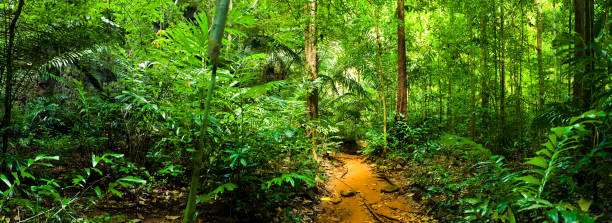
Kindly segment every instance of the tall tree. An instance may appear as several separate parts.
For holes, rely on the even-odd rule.
[[[538,97],[538,112],[542,112],[545,100],[544,72],[543,69],[542,46],[542,5],[541,0],[536,1],[537,5],[536,22],[537,26],[536,30],[537,48],[536,47],[537,53],[537,58],[538,80],[538,90],[539,88]]]
[[[319,95],[318,88],[314,86],[314,82],[318,77],[317,39],[317,25],[316,20],[317,4],[317,0],[307,0],[306,5],[307,25],[305,31],[305,63],[307,76],[312,87],[309,91],[307,97],[307,117],[309,121],[315,121],[318,117],[318,105]],[[311,137],[313,146],[312,151],[313,157],[317,160],[316,148],[317,144],[316,135],[316,128],[312,127],[308,131],[308,135]]]
[[[397,105],[397,113],[404,116],[404,118],[407,118],[407,89],[406,66],[406,58],[405,35],[405,29],[404,6],[404,0],[398,0],[397,3],[398,25],[398,29],[397,33],[398,39],[398,82]]]
[[[476,70],[471,70],[470,73],[470,103],[471,107],[470,118],[470,135],[472,140],[474,140],[475,136],[475,115],[476,111],[475,104],[475,76],[474,78]],[[475,55],[474,50],[475,48],[470,46],[470,49],[469,54],[470,60],[469,62],[471,67],[475,67],[475,63],[474,59]],[[473,33],[473,28],[472,26],[473,18],[471,14],[468,21],[470,37],[469,38],[471,43],[474,36]]]
[[[386,140],[387,130],[387,113],[386,106],[385,87],[385,83],[383,74],[382,55],[382,44],[379,30],[376,18],[376,15],[374,5],[373,5],[371,0],[368,0],[371,6],[371,10],[374,24],[378,46],[378,64],[379,78],[381,86],[380,95],[381,95],[383,111],[383,133]]]
[[[6,49],[6,77],[5,82],[4,115],[2,125],[0,129],[2,133],[3,144],[2,145],[3,154],[6,154],[8,150],[9,141],[9,133],[7,133],[8,129],[7,129],[10,125],[13,100],[12,101],[13,85],[14,72],[13,61],[13,50],[15,43],[14,38],[15,40],[16,27],[24,5],[24,0],[19,0],[16,11],[13,13],[13,17],[10,22],[8,30],[9,34],[8,41],[8,45]]]
[[[576,61],[585,61],[584,65],[580,67],[574,76],[573,89],[573,103],[574,101],[583,112],[589,109],[591,104],[591,99],[592,89],[587,76],[594,68],[594,63],[589,58],[593,56],[593,51],[591,47],[594,41],[593,30],[594,9],[593,0],[574,0],[574,16],[575,18],[574,27],[577,37],[575,41],[575,57]]]
[[[503,1],[501,1],[500,12],[500,34],[499,41],[500,47],[499,45],[500,51],[500,66],[501,70],[499,87],[500,85],[499,113],[500,124],[499,128],[500,136],[502,132],[501,130],[505,124],[505,60],[504,27],[504,6]]]

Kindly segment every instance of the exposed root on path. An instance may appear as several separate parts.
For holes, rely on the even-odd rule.
[[[329,180],[325,189],[331,196],[336,198],[331,202],[331,198],[327,198],[328,201],[321,204],[322,211],[318,218],[317,222],[377,222],[381,223],[388,222],[430,222],[431,218],[421,215],[419,211],[414,207],[418,206],[408,196],[400,195],[400,191],[393,193],[382,193],[383,189],[389,185],[397,186],[384,174],[378,174],[371,168],[370,164],[366,163],[363,157],[352,155],[342,155],[337,157],[343,164],[340,166],[328,166],[329,172]],[[344,190],[355,191],[355,196],[342,197],[338,192]]]

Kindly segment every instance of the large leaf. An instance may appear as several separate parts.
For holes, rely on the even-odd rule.
[[[545,169],[548,167],[548,164],[545,158],[540,156],[538,156],[536,157],[531,158],[524,164],[529,164],[537,166],[542,168]]]
[[[530,175],[526,175],[526,176],[516,178],[516,180],[524,181],[531,184],[538,185],[541,183],[541,180],[536,178],[536,177]]]

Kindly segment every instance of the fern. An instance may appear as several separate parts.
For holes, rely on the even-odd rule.
[[[547,209],[547,216],[557,223],[559,213],[565,218],[570,215],[574,215],[585,221],[589,221],[593,220],[587,215],[588,208],[582,208],[578,210],[566,203],[554,203],[545,199],[544,194],[546,187],[558,171],[566,166],[570,165],[570,156],[566,152],[582,147],[580,139],[591,131],[584,127],[589,124],[599,124],[602,122],[598,119],[605,116],[605,112],[595,111],[590,111],[569,120],[569,126],[556,127],[551,129],[547,142],[543,144],[544,148],[536,152],[537,156],[528,159],[524,164],[534,166],[534,168],[525,171],[523,176],[514,179],[518,182],[526,182],[513,190],[518,193],[523,197],[522,201],[523,205],[519,212],[531,210],[543,209]],[[583,199],[578,202],[580,206],[584,206],[585,201]]]

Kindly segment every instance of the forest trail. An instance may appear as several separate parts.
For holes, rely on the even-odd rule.
[[[368,164],[363,156],[343,154],[333,157],[339,160],[343,164],[332,167],[326,189],[331,193],[330,197],[326,197],[322,198],[321,208],[322,212],[319,216],[316,222],[416,222],[429,222],[431,218],[421,216],[416,208],[417,206],[411,198],[401,193],[398,187],[386,180],[373,170],[372,165]],[[386,193],[380,192],[384,189],[398,190],[392,193]]]

